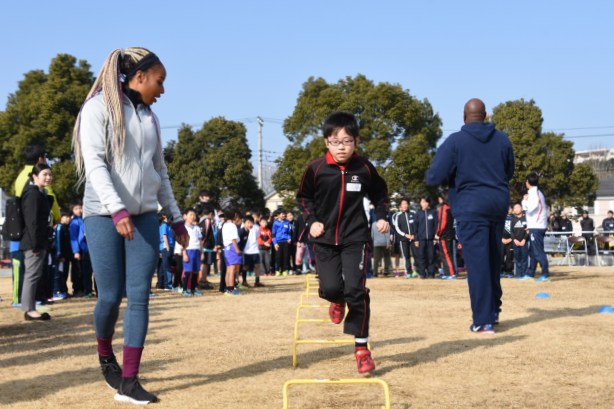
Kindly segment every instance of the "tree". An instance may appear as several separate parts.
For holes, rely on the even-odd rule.
[[[191,126],[183,124],[179,131],[177,142],[171,140],[164,150],[164,157],[167,164],[175,198],[179,204],[185,207],[193,206],[198,200],[198,192],[203,189],[208,189],[211,194],[211,201],[218,206],[229,201],[236,202],[245,209],[264,208],[264,194],[257,184],[250,159],[251,152],[247,144],[245,126],[239,122],[229,121],[222,117],[218,117],[206,122],[199,131],[194,131]]]
[[[585,164],[574,165],[574,155],[573,142],[564,140],[564,134],[558,134],[550,132],[542,133],[542,125],[543,121],[541,109],[536,105],[534,100],[526,101],[523,99],[515,101],[508,101],[495,107],[490,120],[495,123],[496,128],[506,133],[509,137],[513,147],[516,161],[515,175],[510,183],[510,187],[512,200],[520,200],[526,191],[525,183],[527,175],[533,171],[540,175],[540,187],[549,205],[564,207],[568,206],[579,207],[593,203],[596,197],[596,191],[599,185],[598,179],[591,168]]]
[[[441,119],[434,112],[428,100],[421,101],[411,95],[398,84],[382,83],[376,84],[359,73],[355,78],[347,77],[334,84],[327,83],[324,79],[311,77],[303,84],[293,114],[284,121],[284,133],[292,144],[286,148],[283,156],[276,160],[278,170],[273,177],[273,183],[277,192],[283,197],[285,207],[294,207],[294,197],[308,163],[326,153],[326,147],[320,133],[323,122],[330,113],[339,110],[345,110],[354,113],[360,126],[360,144],[357,152],[372,161],[389,185],[389,190],[425,189],[424,174],[428,167],[424,167],[424,162],[429,164],[441,134]],[[398,166],[391,160],[395,144],[412,144],[413,138],[419,138],[421,142],[412,145],[417,158],[404,162],[403,166]],[[409,180],[409,175],[421,174],[421,178]]]
[[[41,146],[46,150],[48,160],[52,166],[53,178],[52,186],[60,204],[67,204],[71,199],[82,195],[82,190],[76,191],[74,187],[76,182],[75,169],[71,159],[71,142],[75,119],[86,96],[93,83],[94,76],[85,60],[80,60],[77,66],[76,58],[67,54],[58,54],[51,62],[48,75],[41,70],[34,70],[25,74],[23,80],[19,82],[17,91],[9,96],[5,111],[0,113],[0,186],[12,194],[15,179],[25,164],[23,154],[25,146],[34,144]]]

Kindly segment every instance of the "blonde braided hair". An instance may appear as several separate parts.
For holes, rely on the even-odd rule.
[[[114,162],[119,165],[122,163],[126,132],[123,102],[122,81],[122,76],[126,74],[144,57],[151,53],[148,49],[140,47],[113,50],[105,61],[78,115],[73,132],[72,146],[74,151],[75,163],[78,179],[77,186],[85,181],[85,170],[81,147],[80,129],[81,113],[84,105],[92,98],[101,91],[107,113],[105,118],[106,160],[110,163]]]

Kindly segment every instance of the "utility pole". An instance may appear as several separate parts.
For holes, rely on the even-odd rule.
[[[258,180],[259,186],[262,190],[263,188],[263,179],[262,158],[262,127],[264,123],[264,121],[259,117],[257,117],[258,123]]]

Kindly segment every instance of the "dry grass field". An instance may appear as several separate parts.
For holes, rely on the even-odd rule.
[[[597,314],[598,307],[614,304],[614,268],[554,267],[552,283],[537,283],[503,279],[504,305],[496,335],[470,334],[471,315],[467,287],[465,280],[450,281],[383,278],[368,280],[372,298],[371,342],[377,369],[371,376],[385,380],[389,385],[393,408],[460,408],[471,407],[514,408],[614,408],[614,384],[610,378],[614,370],[614,314]],[[266,277],[266,289],[249,289],[242,298],[223,297],[215,290],[200,298],[185,299],[173,293],[159,293],[151,302],[150,326],[141,373],[145,387],[160,396],[159,408],[282,408],[282,385],[289,379],[330,378],[358,378],[352,345],[306,345],[299,347],[298,368],[292,369],[293,326],[303,284],[303,277]],[[50,323],[26,323],[21,312],[10,305],[10,277],[0,277],[0,376],[0,406],[11,408],[118,408],[130,405],[114,402],[113,393],[103,382],[97,360],[92,320],[95,301],[79,299],[56,303]],[[297,386],[290,387],[290,408],[379,408],[384,402],[380,386],[329,385]],[[339,326],[328,324],[304,324],[300,330],[301,339],[349,339]],[[326,318],[326,309],[302,310],[301,318]],[[121,363],[122,327],[117,327],[115,347]],[[542,290],[551,295],[549,299],[534,298]],[[309,303],[322,303],[314,296]]]

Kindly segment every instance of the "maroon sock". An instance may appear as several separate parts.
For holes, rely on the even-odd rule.
[[[106,339],[102,339],[97,336],[96,337],[98,345],[98,354],[103,357],[109,357],[114,355],[112,347],[112,343],[113,333],[111,336]]]
[[[135,347],[123,346],[123,372],[122,377],[127,378],[135,377],[138,373],[142,354],[144,347]]]

